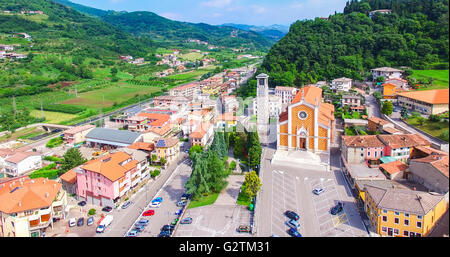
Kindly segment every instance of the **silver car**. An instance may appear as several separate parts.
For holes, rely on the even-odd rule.
[[[324,189],[322,188],[315,188],[313,191],[314,194],[319,195],[324,192]]]

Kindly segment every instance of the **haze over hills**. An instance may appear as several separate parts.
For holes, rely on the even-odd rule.
[[[289,26],[275,24],[270,26],[262,26],[248,25],[242,24],[226,23],[221,26],[228,26],[240,29],[247,31],[253,31],[269,39],[277,41],[279,40],[286,35],[289,31]]]
[[[229,47],[236,47],[255,48],[259,50],[264,50],[269,48],[276,41],[271,37],[265,37],[253,31],[249,31],[229,26],[215,26],[202,23],[194,23],[174,21],[160,16],[152,12],[145,11],[133,12],[124,12],[106,11],[77,4],[71,2],[66,0],[54,0],[76,10],[89,15],[97,17],[106,22],[124,31],[131,33],[136,36],[147,35],[158,41],[169,41],[175,43],[183,42],[189,39],[196,39],[207,42],[214,45]]]

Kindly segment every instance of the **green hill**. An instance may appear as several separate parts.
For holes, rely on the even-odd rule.
[[[384,0],[364,0],[348,2],[343,13],[338,13],[330,16],[328,20],[320,19],[298,21],[292,25],[288,34],[271,48],[262,65],[261,72],[267,72],[271,77],[271,85],[302,85],[320,80],[329,80],[344,76],[356,79],[361,79],[367,75],[371,68],[384,66],[399,67],[406,66],[416,69],[448,69],[449,54],[448,17],[448,0],[400,0],[396,1]],[[371,19],[368,12],[378,9],[392,9],[392,14],[375,14]]]

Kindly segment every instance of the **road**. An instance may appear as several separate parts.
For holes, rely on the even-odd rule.
[[[168,180],[172,174],[176,174],[180,171],[179,166],[188,158],[187,154],[182,153],[177,161],[173,162],[165,171],[163,171],[158,179],[152,183],[145,186],[138,192],[133,196],[130,199],[133,203],[126,209],[119,208],[113,211],[114,220],[110,226],[106,230],[103,234],[98,234],[95,236],[102,237],[123,237],[129,229],[135,222],[142,213],[146,208],[148,204],[153,198],[161,188]]]

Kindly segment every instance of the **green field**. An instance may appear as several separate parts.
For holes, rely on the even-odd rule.
[[[65,121],[70,120],[76,117],[77,117],[77,115],[58,112],[54,112],[46,111],[41,112],[41,110],[33,110],[29,112],[32,117],[42,118],[42,112],[46,120],[45,119],[45,123],[58,124]]]
[[[178,56],[181,58],[181,59],[193,62],[197,60],[201,60],[203,58],[203,54],[195,52],[190,52],[192,53],[182,54]]]
[[[66,104],[70,104],[96,108],[109,107],[113,106],[115,102],[118,104],[131,98],[138,94],[140,95],[153,93],[162,90],[158,87],[140,86],[129,85],[124,83],[120,83],[115,86],[113,86],[101,89],[80,94],[78,98],[72,98],[61,103]]]
[[[214,203],[218,197],[219,195],[219,193],[213,193],[196,200],[192,200],[189,205],[188,208],[195,208],[197,207],[209,205]]]
[[[422,124],[424,125],[420,125],[418,121],[418,117],[411,117],[405,120],[405,121],[409,124],[419,129],[424,131],[433,136],[439,138],[448,142],[449,141],[448,136],[449,126],[449,122],[444,121],[438,122],[432,122],[428,120],[427,120]],[[444,136],[445,132],[447,133],[447,137]]]
[[[442,89],[449,88],[449,70],[413,70],[413,75],[412,73],[411,77],[416,79],[417,80],[427,79],[432,78],[433,80],[432,86],[428,86],[428,87],[423,86],[422,85],[420,89],[417,90],[423,90]]]

